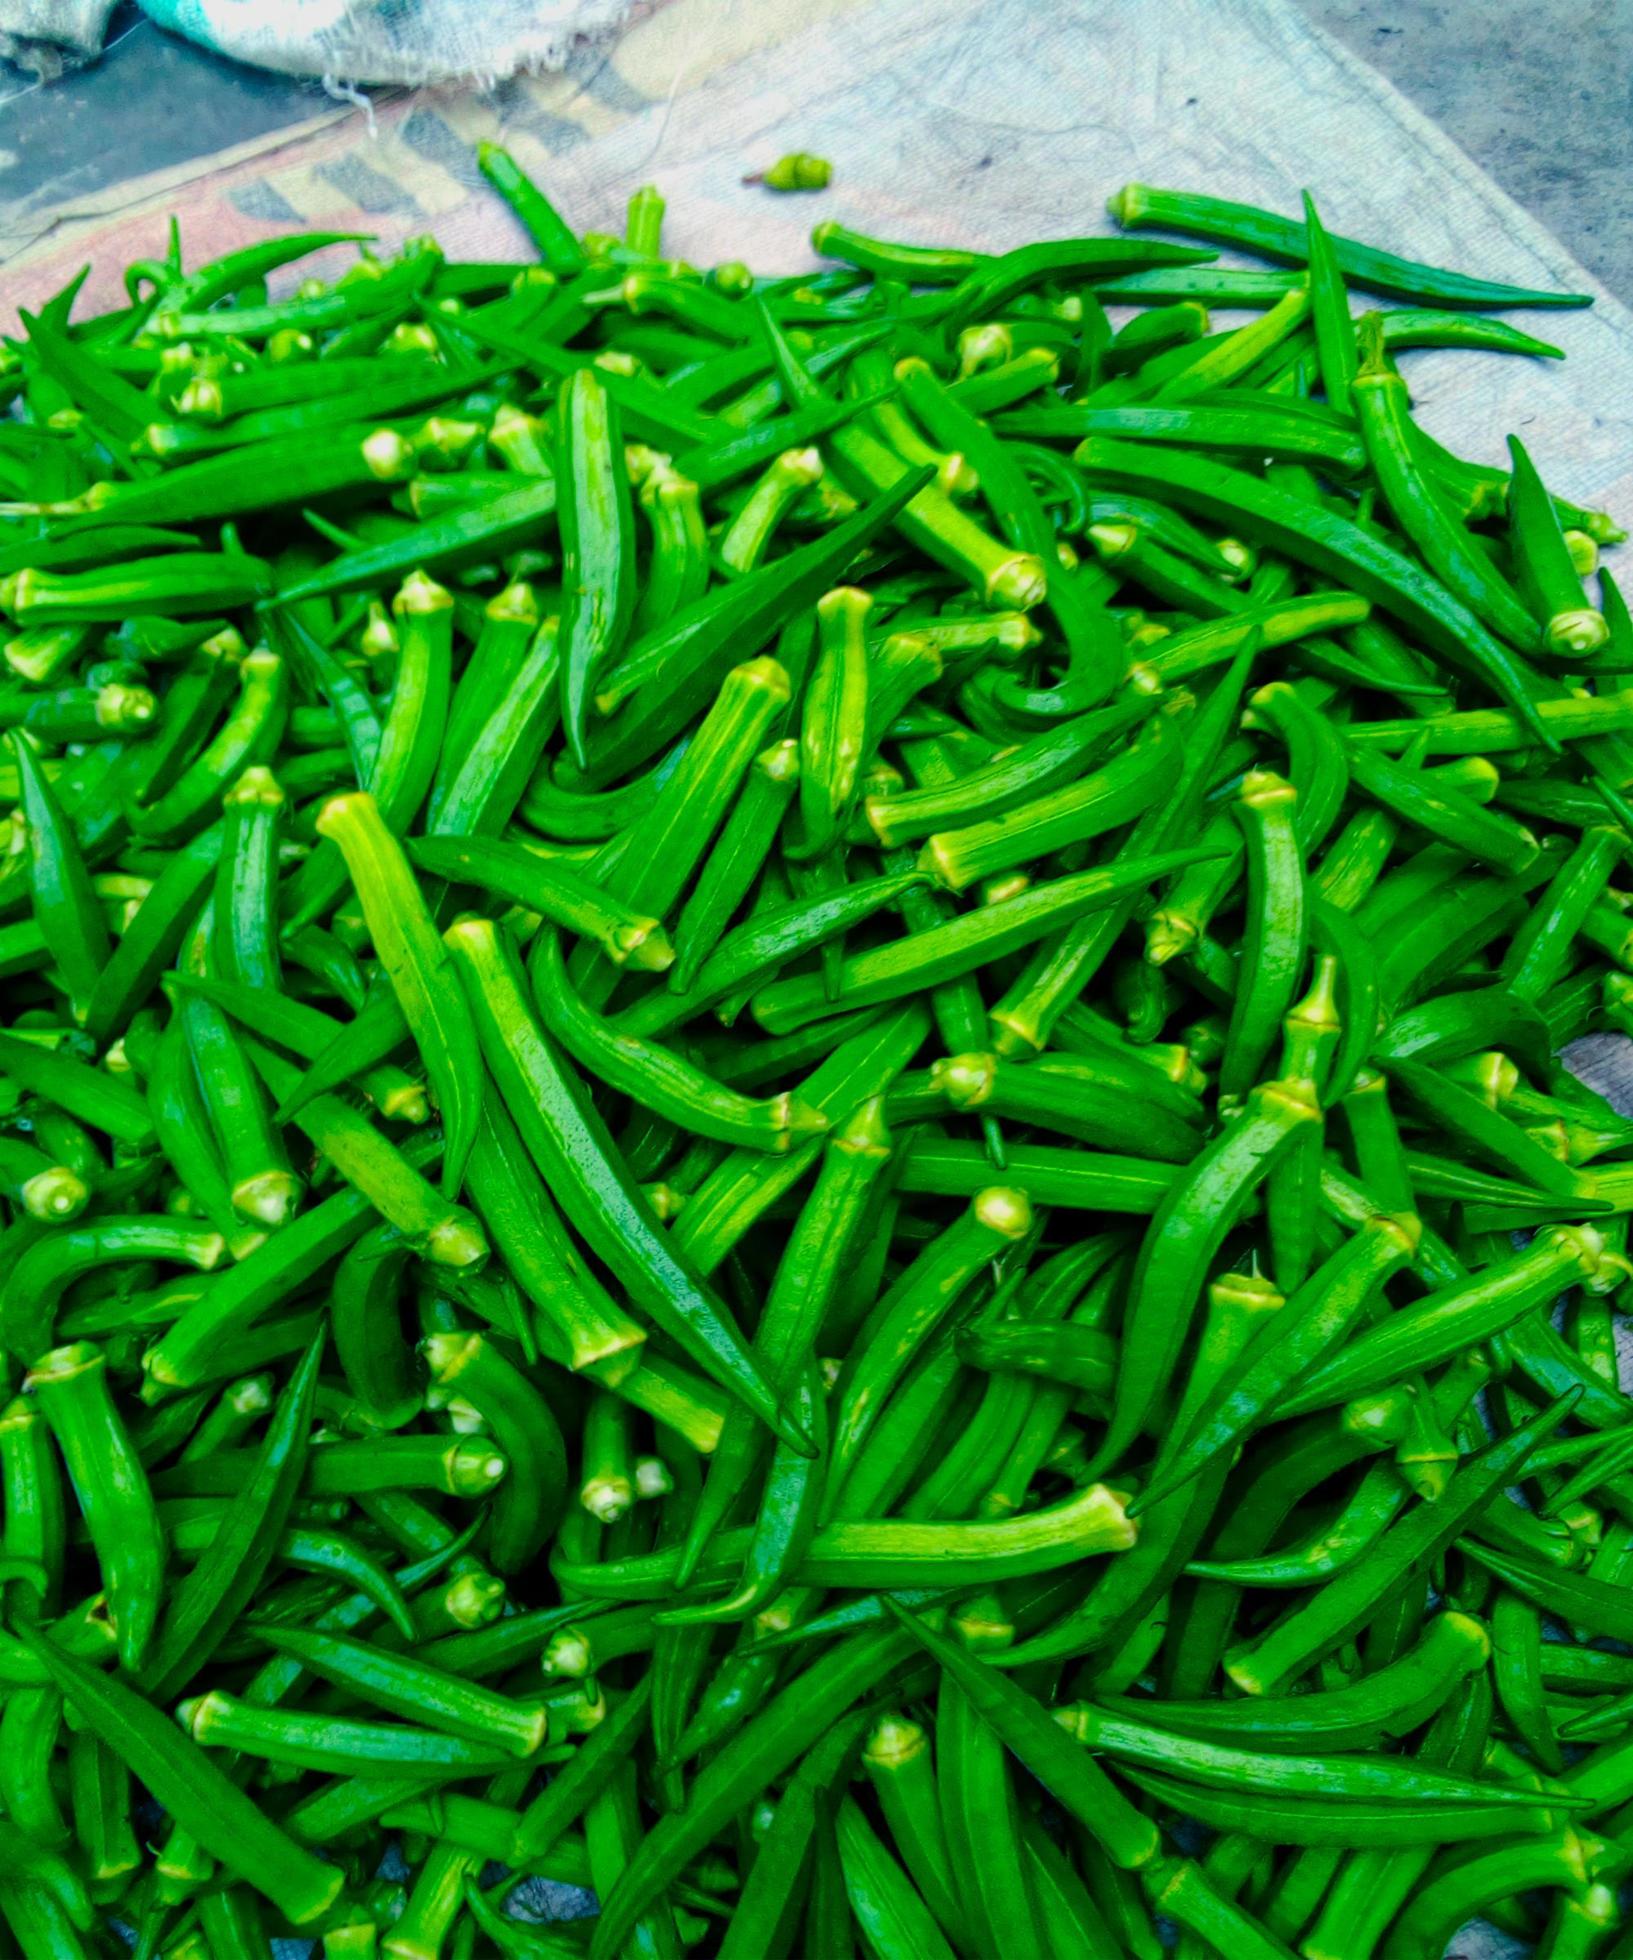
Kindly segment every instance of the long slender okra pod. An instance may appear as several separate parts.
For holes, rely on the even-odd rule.
[[[630,1182],[601,1123],[530,1014],[515,960],[491,926],[472,923],[453,927],[448,944],[467,981],[483,1053],[528,1150],[557,1190],[574,1192],[576,1220],[590,1244],[642,1308],[727,1390],[783,1434],[787,1425],[735,1328],[707,1286],[682,1262],[659,1235],[655,1218]]]

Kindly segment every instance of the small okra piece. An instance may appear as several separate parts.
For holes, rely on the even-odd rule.
[[[945,1316],[953,1310],[962,1291],[987,1264],[1026,1238],[1032,1228],[1032,1208],[1024,1190],[994,1185],[976,1196],[967,1211],[927,1247],[887,1292],[870,1317],[865,1336],[842,1377],[839,1405],[834,1416],[833,1473],[836,1482],[856,1459],[890,1392]]]
[[[826,189],[832,177],[832,164],[826,159],[809,152],[798,151],[785,154],[760,174],[743,179],[744,183],[761,183],[768,189],[780,192],[812,191]]]
[[[576,237],[542,192],[502,146],[483,141],[477,145],[477,164],[482,174],[511,207],[533,241],[543,264],[554,273],[577,271],[583,264],[584,254]]]
[[[1160,720],[1151,722],[1136,741],[1110,761],[1061,788],[1019,804],[1000,816],[930,835],[918,860],[922,868],[945,888],[957,892],[987,878],[1087,842],[1138,818],[1164,795],[1181,770],[1184,733]]]
[[[1076,918],[1113,904],[1126,892],[1143,890],[1162,875],[1192,860],[1195,853],[1179,851],[1120,861],[1106,868],[1045,881],[1010,899],[961,913],[908,937],[845,956],[836,996],[831,996],[820,975],[797,974],[773,980],[754,995],[751,1008],[760,1025],[773,1035],[786,1033],[833,1012],[836,1006],[857,1007],[897,1000],[978,970],[1043,938]]]

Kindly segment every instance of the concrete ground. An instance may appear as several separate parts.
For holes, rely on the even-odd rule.
[[[1297,0],[1312,19],[1385,74],[1624,300],[1633,299],[1633,100],[1633,4],[1628,0]],[[125,5],[115,15],[102,61],[44,87],[0,63],[0,208],[44,206],[277,129],[311,114],[324,101],[318,86],[226,62],[166,34]]]

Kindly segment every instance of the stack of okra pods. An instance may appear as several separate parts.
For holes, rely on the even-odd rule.
[[[1518,442],[1507,470],[1458,459],[1415,423],[1399,363],[1425,347],[1553,356],[1491,310],[1572,302],[1426,267],[1251,208],[1130,185],[1111,204],[1124,232],[977,256],[817,229],[830,270],[781,280],[664,259],[658,194],[637,193],[624,237],[575,235],[500,150],[481,160],[538,245],[536,265],[448,264],[430,241],[269,299],[266,279],[332,236],[131,267],[128,308],[79,321],[72,287],[22,317],[0,433],[6,848],[0,867],[0,1343],[0,1917],[27,1960],[110,1953],[245,1960],[294,1927],[339,1956],[1113,1957],[1335,1960],[1431,1960],[1475,1913],[1567,1960],[1611,1950],[1633,1835],[1633,1417],[1616,1365],[1633,1126],[1561,1067],[1562,1044],[1633,1017],[1633,623],[1595,553],[1622,532],[1549,492]],[[529,1875],[594,1888],[600,1917],[541,1929],[508,1910]]]

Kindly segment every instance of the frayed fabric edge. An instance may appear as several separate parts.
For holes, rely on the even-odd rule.
[[[321,69],[301,60],[302,50],[289,42],[265,43],[252,36],[210,44],[214,52],[255,66],[316,79],[330,96],[368,110],[367,88],[422,87],[456,84],[489,90],[518,75],[561,71],[580,47],[611,39],[637,11],[639,0],[606,0],[606,4],[586,4],[573,21],[519,36],[501,50],[485,47],[479,60],[454,47],[440,57],[406,54],[404,49],[380,47],[378,59],[371,58],[366,32],[356,34],[353,45],[338,50],[332,41],[309,52],[324,63]]]

